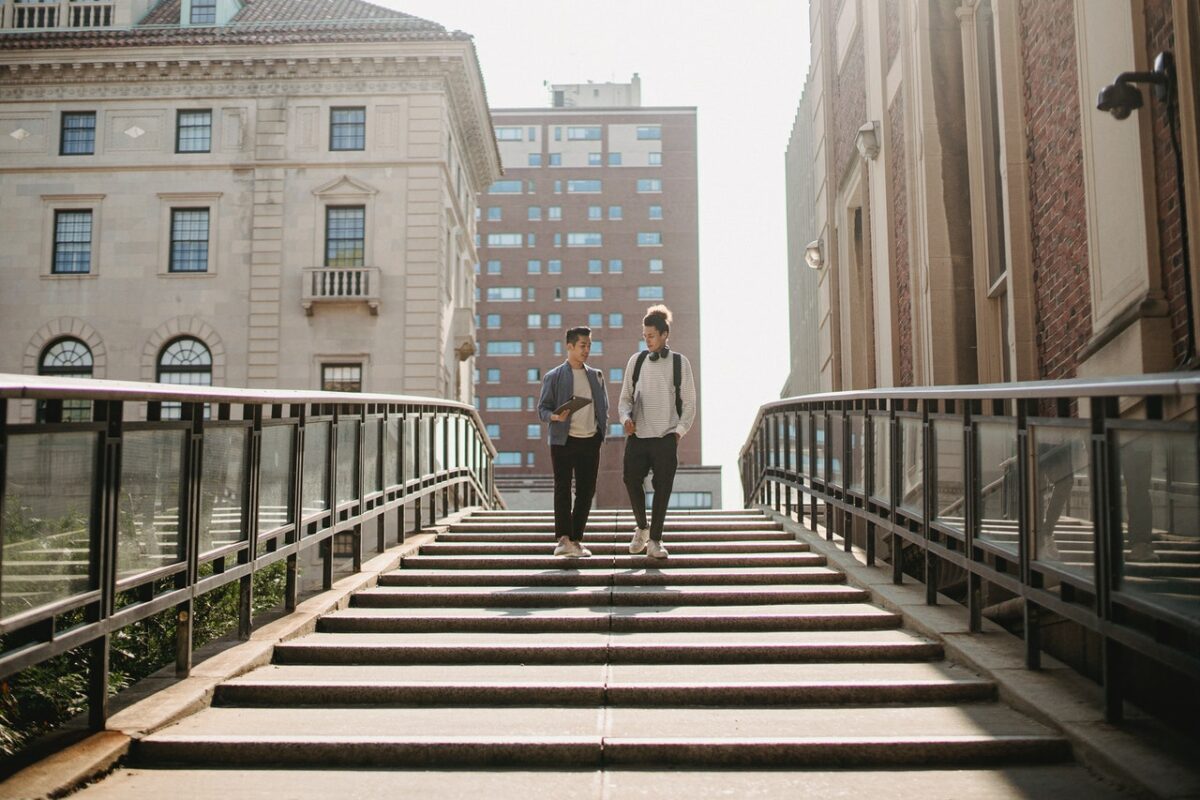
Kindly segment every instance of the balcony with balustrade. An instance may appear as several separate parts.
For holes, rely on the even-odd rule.
[[[5,0],[0,7],[0,30],[51,30],[110,27],[116,24],[117,3],[100,0]]]
[[[371,315],[378,315],[381,299],[381,269],[374,267],[315,267],[302,270],[302,306],[306,315],[312,316],[315,307],[334,304],[347,305],[366,305]]]

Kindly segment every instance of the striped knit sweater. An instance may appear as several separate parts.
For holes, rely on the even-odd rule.
[[[618,409],[621,422],[632,419],[636,425],[635,435],[639,438],[656,438],[675,433],[681,437],[686,434],[694,422],[696,414],[696,393],[690,360],[681,355],[681,377],[680,392],[683,410],[682,417],[676,413],[672,357],[653,361],[648,358],[643,362],[637,388],[632,384],[635,365],[639,354],[635,353],[628,361],[624,374]]]

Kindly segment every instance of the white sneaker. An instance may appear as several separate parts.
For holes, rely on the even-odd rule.
[[[654,540],[649,540],[647,544],[647,555],[652,558],[660,559],[664,559],[668,557],[669,553],[662,545],[660,541]]]
[[[558,556],[571,557],[575,556],[574,550],[575,546],[569,537],[564,536],[558,538],[558,543],[553,553],[554,556]]]
[[[636,528],[632,539],[629,546],[629,552],[632,554],[637,554],[642,552],[646,549],[649,538],[649,528]]]

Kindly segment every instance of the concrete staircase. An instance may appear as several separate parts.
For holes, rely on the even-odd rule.
[[[996,701],[994,684],[943,660],[941,646],[901,629],[899,617],[867,603],[867,596],[778,526],[753,511],[672,514],[665,539],[672,556],[664,562],[627,554],[632,521],[627,514],[597,512],[586,541],[594,557],[571,561],[552,557],[552,524],[547,514],[479,512],[451,528],[371,589],[356,594],[350,607],[322,618],[317,633],[275,647],[274,664],[218,686],[212,707],[140,740],[133,754],[136,766],[209,767],[523,767],[539,769],[641,767],[740,768],[1022,767],[1071,758],[1066,740]]]

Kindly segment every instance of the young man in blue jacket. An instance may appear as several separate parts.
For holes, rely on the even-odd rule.
[[[595,491],[600,452],[607,426],[608,402],[602,372],[586,366],[591,346],[591,329],[585,326],[576,326],[566,332],[567,360],[544,375],[538,409],[541,420],[549,422],[549,438],[554,479],[554,499],[556,546],[554,556],[586,557],[592,554],[581,544]],[[575,411],[554,412],[574,397],[591,399],[591,403]],[[575,485],[574,502],[572,506],[572,477]]]

